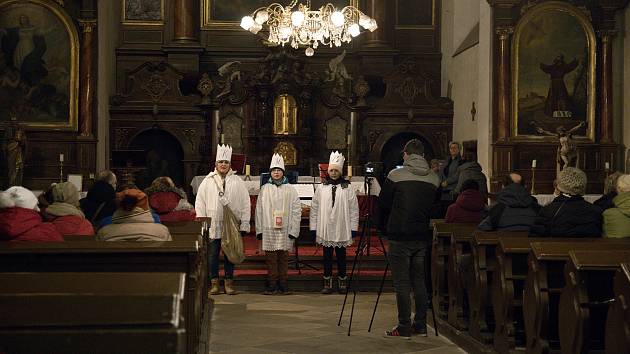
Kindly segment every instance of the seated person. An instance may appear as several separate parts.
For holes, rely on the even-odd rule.
[[[559,195],[549,204],[541,208],[536,219],[536,222],[531,231],[533,235],[539,235],[555,237],[600,237],[602,232],[602,212],[601,208],[588,202],[583,199],[587,183],[587,178],[585,173],[579,169],[572,167],[567,167],[559,173],[557,181],[557,191]]]
[[[194,221],[196,216],[194,208],[187,200],[186,195],[184,191],[176,187],[170,177],[159,177],[154,180],[149,188],[145,189],[145,193],[148,195],[150,207],[158,214],[161,222],[186,221]]]
[[[128,189],[116,194],[116,198],[118,205],[118,209],[113,213],[112,223],[99,229],[96,238],[97,240],[108,241],[171,241],[171,236],[167,227],[155,222],[148,205],[148,198],[142,191],[135,189]]]
[[[478,183],[474,180],[466,180],[461,187],[461,192],[458,196],[454,204],[449,206],[446,214],[445,221],[447,223],[479,223],[484,218],[485,212],[485,202],[480,192]]]
[[[29,190],[20,186],[14,186],[0,193],[0,241],[38,241],[43,242],[64,241],[63,237],[51,223],[43,222],[41,215],[39,213],[38,201],[34,194]]]
[[[42,213],[46,221],[51,222],[62,235],[83,235],[90,236],[94,235],[94,230],[92,225],[89,221],[85,219],[84,213],[78,208],[79,204],[79,192],[75,186],[69,182],[56,183],[52,185],[48,193],[50,205]]]
[[[102,218],[99,223],[97,229],[99,229],[103,227],[111,224],[113,216],[109,215]],[[135,184],[131,183],[125,183],[127,184],[123,184],[118,187],[118,192],[122,192],[126,190],[131,189],[139,190],[139,189]],[[152,216],[155,223],[160,224],[161,222],[159,215],[152,210],[150,210]]]
[[[507,175],[503,183],[503,189],[497,194],[497,203],[490,208],[487,215],[478,226],[478,229],[485,231],[518,231],[529,232],[535,220],[539,206],[535,199],[530,194],[523,185],[521,175],[514,173]]]
[[[488,193],[487,186],[487,179],[482,171],[482,167],[478,162],[474,161],[468,161],[463,163],[458,167],[457,172],[458,178],[457,183],[455,187],[452,192],[454,196],[461,193],[462,186],[465,181],[470,180],[474,180],[478,183],[480,192],[485,202],[487,202]]]
[[[608,209],[603,212],[604,225],[603,226],[604,236],[617,238],[626,237],[630,237],[630,175],[626,174],[620,176],[617,180],[616,190],[618,195],[613,199],[614,207]]]
[[[89,189],[86,197],[80,200],[80,207],[85,215],[85,218],[95,226],[100,224],[102,219],[112,215],[116,209],[116,190],[117,180],[115,174],[108,170],[104,170],[99,173],[96,181],[93,186]]]
[[[617,182],[618,178],[623,175],[619,172],[616,172],[610,175],[609,175],[605,182],[606,184],[606,189],[607,193],[605,194],[593,203],[594,205],[599,206],[602,210],[606,210],[610,208],[614,208],[615,206],[613,200],[617,195]]]

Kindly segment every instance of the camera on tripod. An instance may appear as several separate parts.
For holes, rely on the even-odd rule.
[[[368,162],[365,164],[364,171],[364,176],[369,177],[375,177],[375,168],[372,162]]]

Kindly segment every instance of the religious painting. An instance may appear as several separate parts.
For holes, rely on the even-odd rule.
[[[122,13],[123,24],[142,25],[159,25],[163,23],[164,15],[164,5],[163,0],[123,0]]]
[[[274,134],[282,135],[297,134],[297,104],[295,99],[290,95],[286,94],[282,94],[275,99],[274,106]]]
[[[326,148],[330,150],[339,150],[348,148],[347,141],[348,143],[347,137],[348,131],[347,133],[348,122],[345,120],[337,116],[326,121],[325,125],[326,135]]]
[[[78,36],[76,28],[72,20],[56,2],[40,0],[0,0],[0,123],[4,125],[13,117],[20,123],[32,128],[77,130],[78,85]]]
[[[580,10],[568,4],[556,2],[548,2],[531,8],[520,20],[515,30],[512,51],[512,133],[514,137],[534,138],[551,135],[548,132],[570,131],[576,137],[594,138],[595,124],[594,120],[595,100],[595,53],[596,43],[593,29],[587,16]]]
[[[434,26],[435,24],[436,11],[435,0],[396,0],[396,28],[404,29],[405,28],[413,29],[418,28],[429,28]],[[413,11],[409,11],[408,9],[414,9]]]
[[[297,165],[297,150],[293,144],[289,142],[281,142],[276,145],[273,152],[282,155],[286,166],[293,166]]]
[[[221,120],[222,136],[223,134],[224,143],[229,144],[233,148],[235,152],[241,152],[243,147],[242,137],[242,133],[243,119],[233,114],[229,114],[229,115]]]
[[[240,28],[239,24],[243,16],[252,14],[256,9],[267,6],[273,3],[280,3],[284,5],[288,5],[289,1],[285,2],[273,0],[203,0],[201,2],[202,28],[227,28],[231,29]],[[339,9],[349,5],[358,6],[358,0],[313,0],[311,3],[311,9],[318,9],[328,3],[332,4]],[[301,3],[306,5],[306,1],[298,2],[297,7]]]

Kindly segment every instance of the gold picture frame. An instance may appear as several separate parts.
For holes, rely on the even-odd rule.
[[[240,21],[230,21],[214,19],[212,15],[212,5],[213,1],[223,1],[227,2],[227,0],[200,0],[201,29],[207,30],[211,29],[230,30],[241,30]],[[258,6],[254,5],[250,8],[242,8],[243,13],[242,17],[250,14],[258,8]],[[358,9],[359,0],[347,0],[347,5],[357,7]],[[276,0],[274,1],[268,1],[267,5],[275,2],[285,4],[282,0]]]
[[[79,41],[78,32],[73,20],[57,2],[42,0],[0,0],[0,28],[5,36],[1,38],[5,43],[13,41],[11,53],[6,53],[7,48],[0,49],[7,60],[4,78],[9,80],[9,85],[0,86],[0,94],[4,100],[0,100],[0,125],[5,125],[10,122],[10,117],[15,116],[20,124],[32,129],[59,130],[78,131],[78,109]]]
[[[135,25],[158,26],[164,24],[165,12],[164,0],[121,0],[121,23],[124,25]],[[137,14],[130,14],[129,11],[128,6],[132,5],[132,3],[141,6],[143,4],[155,7],[155,5],[159,3],[159,11],[143,12],[140,9]],[[155,15],[159,12],[159,18]]]
[[[538,128],[553,132],[562,125],[567,131],[584,121],[587,126],[573,134],[579,139],[595,140],[596,77],[596,37],[589,16],[581,9],[561,1],[550,1],[531,7],[522,17],[515,28],[511,51],[512,58],[511,127],[512,137],[518,139],[544,140],[552,138],[535,134]],[[562,96],[562,106],[571,107],[553,111],[559,105],[557,96]],[[557,72],[549,73],[555,67],[564,70],[561,74]],[[528,46],[525,53],[521,47],[524,42]],[[564,56],[568,54],[570,63],[564,62]],[[573,85],[573,92],[569,93],[567,86]],[[583,33],[583,38],[570,32]],[[559,78],[551,79],[552,75],[563,75]],[[546,84],[541,81],[546,74]],[[559,114],[566,111],[570,116]],[[553,42],[559,36],[563,39]]]

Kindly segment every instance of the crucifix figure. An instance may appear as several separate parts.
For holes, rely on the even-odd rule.
[[[587,124],[583,121],[574,127],[568,130],[563,126],[559,126],[554,133],[546,130],[541,127],[536,126],[534,122],[530,123],[536,128],[537,133],[549,136],[558,137],[560,145],[557,151],[557,173],[568,166],[573,167],[577,167],[577,146],[573,138],[574,133]]]

